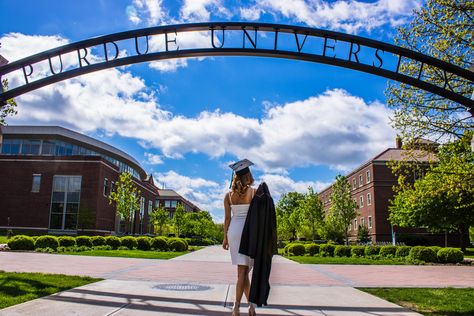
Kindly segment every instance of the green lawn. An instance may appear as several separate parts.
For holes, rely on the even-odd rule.
[[[35,273],[13,273],[0,271],[0,309],[34,299],[87,284],[101,280],[88,277],[84,277]]]
[[[380,259],[376,260],[367,258],[338,257],[328,257],[306,256],[289,256],[288,259],[295,261],[299,263],[308,264],[344,264],[367,265],[402,265],[409,264],[405,262],[393,259]]]
[[[156,259],[169,259],[183,255],[190,252],[161,252],[153,251],[131,250],[89,250],[91,251],[75,252],[71,252],[57,253],[63,255],[70,255],[91,256],[118,257],[135,258]]]
[[[451,288],[438,289],[428,288],[359,288],[361,290],[387,300],[415,311],[427,316],[470,316],[474,315],[474,288],[463,289]]]
[[[0,236],[0,244],[6,244],[7,242],[7,237],[5,236]]]

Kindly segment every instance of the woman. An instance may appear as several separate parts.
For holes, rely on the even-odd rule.
[[[230,166],[235,171],[231,185],[231,190],[225,196],[224,201],[225,215],[223,248],[230,251],[233,266],[237,264],[237,279],[235,299],[232,315],[235,316],[241,315],[239,310],[241,299],[244,293],[248,301],[249,298],[250,286],[249,273],[253,265],[253,259],[245,255],[238,253],[239,249],[242,233],[250,203],[254,195],[256,190],[250,186],[255,182],[248,166],[253,165],[247,158]],[[249,302],[249,315],[256,315],[255,310],[255,305]]]

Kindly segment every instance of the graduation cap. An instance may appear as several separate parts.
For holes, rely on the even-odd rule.
[[[255,165],[252,162],[247,159],[244,159],[230,165],[228,166],[239,176],[241,176],[249,172],[250,172],[249,168],[251,165]]]

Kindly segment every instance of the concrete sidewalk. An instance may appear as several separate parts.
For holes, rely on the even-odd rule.
[[[218,246],[213,246],[170,260],[135,259],[4,252],[0,253],[0,270],[8,271],[61,273],[73,275],[84,275],[105,278],[106,280],[0,310],[0,315],[148,315],[152,313],[160,315],[230,315],[235,289],[236,268],[230,264],[229,253]],[[474,282],[474,267],[376,266],[302,265],[276,255],[272,268],[271,282],[272,286],[268,307],[256,309],[259,315],[419,315],[405,309],[353,288],[355,286],[377,286],[391,282],[398,286],[422,286],[428,283],[434,286],[472,286]],[[242,315],[246,315],[246,308],[242,307]]]

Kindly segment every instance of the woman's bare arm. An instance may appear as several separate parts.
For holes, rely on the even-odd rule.
[[[224,249],[228,250],[228,244],[227,233],[231,218],[231,210],[230,203],[229,199],[230,199],[229,193],[228,193],[225,195],[224,202],[225,217],[224,222],[224,236],[223,245],[222,245]]]

